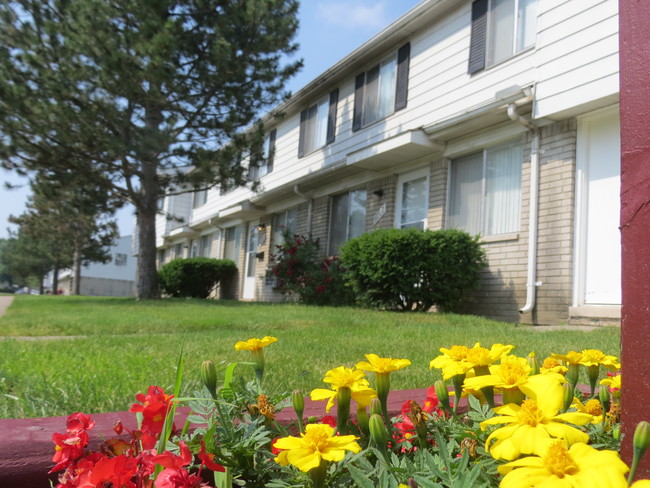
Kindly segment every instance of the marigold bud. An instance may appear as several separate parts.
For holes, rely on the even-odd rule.
[[[449,401],[449,393],[446,385],[443,380],[437,380],[434,385],[436,396],[438,397],[439,401],[443,408],[449,412],[451,411],[451,407]]]
[[[601,404],[603,412],[608,412],[610,408],[611,402],[609,390],[606,387],[602,386],[599,389],[599,400]]]
[[[377,414],[370,415],[369,424],[370,437],[374,442],[378,449],[382,450],[386,449],[387,445],[388,438],[388,434],[385,427],[384,422],[381,416]]]
[[[300,390],[294,390],[292,393],[292,405],[297,417],[298,418],[302,418],[304,411],[304,398]]]
[[[573,402],[574,396],[574,386],[565,382],[563,385],[564,392],[563,407],[563,412],[567,411]]]
[[[417,483],[413,478],[409,478],[408,483],[407,481],[407,486],[410,488],[418,488],[418,484]]]
[[[526,358],[527,363],[531,368],[531,370],[530,375],[534,375],[539,374],[540,370],[540,366],[539,361],[534,351],[531,351]]]
[[[212,396],[216,398],[217,376],[216,368],[213,361],[207,360],[202,363],[201,368],[201,377],[202,381]]]
[[[646,421],[641,421],[636,427],[633,440],[633,444],[634,448],[640,450],[642,454],[650,445],[650,424]]]
[[[383,411],[382,408],[381,403],[378,398],[373,398],[370,403],[369,407],[371,416],[375,414],[379,415],[383,415]]]

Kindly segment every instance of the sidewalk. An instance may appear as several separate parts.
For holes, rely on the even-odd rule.
[[[14,298],[13,296],[0,296],[0,317],[2,317],[5,313],[8,308],[11,304],[13,302]]]

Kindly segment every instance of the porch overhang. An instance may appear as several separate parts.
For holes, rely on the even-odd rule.
[[[242,202],[222,210],[220,210],[216,219],[221,220],[232,219],[238,219],[249,220],[257,218],[266,214],[266,207],[258,205],[248,200]],[[210,221],[211,223],[215,220],[214,216]]]
[[[527,87],[513,86],[495,93],[494,98],[439,122],[423,127],[423,131],[430,140],[443,144],[458,137],[506,122],[510,121],[507,111],[509,104],[513,103],[518,107],[520,115],[531,115],[534,96],[534,89],[532,85]],[[552,122],[538,119],[534,122],[539,126]]]
[[[347,154],[347,163],[348,165],[370,170],[383,170],[404,162],[420,158],[436,152],[442,152],[445,146],[431,141],[424,131],[417,129],[401,133],[393,137],[386,139]]]
[[[167,233],[164,237],[165,240],[172,240],[182,238],[189,238],[196,237],[198,233],[194,229],[187,225],[183,225],[172,230]]]
[[[335,163],[307,173],[294,179],[289,183],[280,186],[268,191],[262,191],[250,200],[256,204],[263,205],[294,196],[296,195],[296,187],[298,187],[301,194],[305,194],[310,195],[327,185],[358,174],[367,171],[362,168],[348,165],[346,160],[344,159]]]

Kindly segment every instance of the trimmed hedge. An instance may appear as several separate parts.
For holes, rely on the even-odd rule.
[[[236,272],[237,268],[234,262],[228,259],[214,259],[202,257],[176,259],[162,266],[158,273],[161,290],[166,294],[176,297],[207,298],[212,289],[220,282],[230,277]]]
[[[409,310],[426,311],[435,306],[441,311],[454,311],[465,294],[479,285],[479,272],[485,265],[485,254],[479,242],[479,236],[473,237],[463,231],[452,229],[434,231],[410,229],[384,229],[365,234],[349,241],[343,246],[341,256],[343,264],[347,268],[346,277],[362,305],[393,310]]]

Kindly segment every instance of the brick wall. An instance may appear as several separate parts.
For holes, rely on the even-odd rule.
[[[538,222],[537,281],[542,282],[536,291],[536,306],[532,313],[521,315],[517,311],[525,305],[527,272],[530,195],[530,152],[531,134],[524,135],[524,163],[522,169],[522,181],[520,231],[507,236],[486,238],[483,245],[487,255],[488,267],[483,271],[480,289],[467,298],[463,311],[506,321],[533,324],[560,324],[568,321],[568,311],[572,298],[574,205],[576,133],[576,119],[569,119],[541,128],[540,136],[539,213]],[[443,170],[437,173],[434,165],[432,180],[439,184],[442,180]]]

